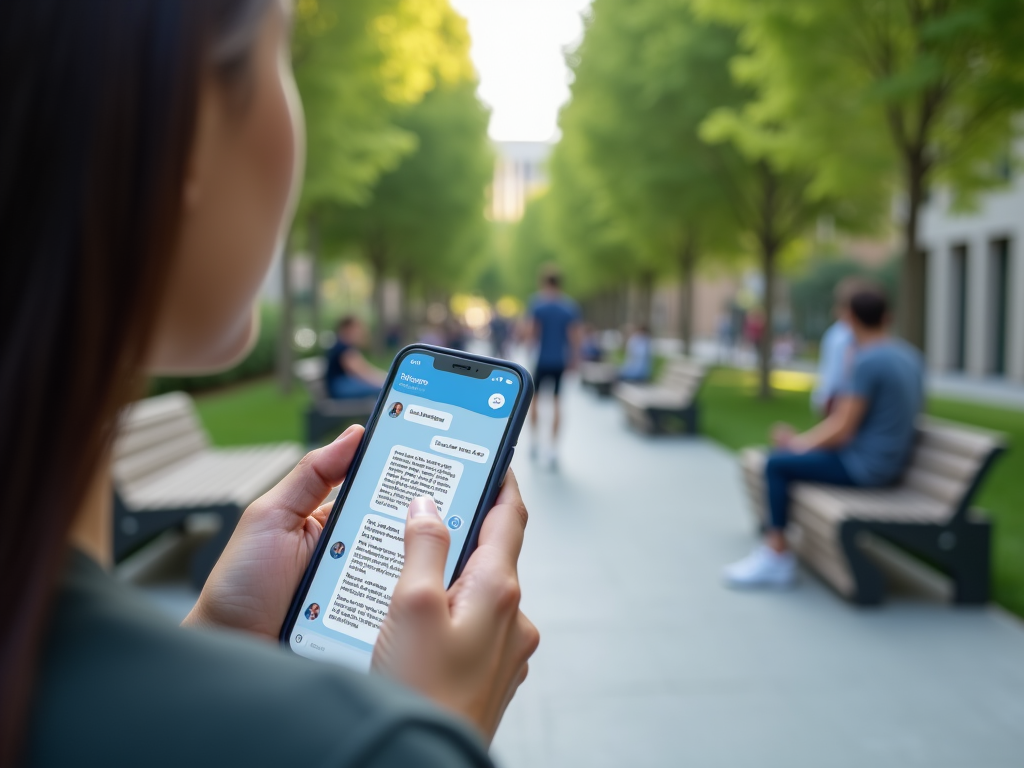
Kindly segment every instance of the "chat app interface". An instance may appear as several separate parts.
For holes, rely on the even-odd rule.
[[[445,568],[445,585],[450,582],[522,385],[515,373],[498,367],[481,379],[435,368],[433,355],[414,352],[402,360],[343,506],[290,637],[291,649],[302,654],[368,670],[373,647],[403,565],[405,522],[410,500],[419,496],[431,496],[452,540]]]

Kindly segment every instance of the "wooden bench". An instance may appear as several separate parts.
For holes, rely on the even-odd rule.
[[[174,392],[136,402],[123,412],[114,449],[114,555],[117,562],[162,531],[183,526],[188,517],[201,513],[221,518],[217,532],[194,554],[191,564],[192,580],[201,587],[224,547],[245,507],[284,477],[302,457],[304,451],[296,442],[223,449],[213,447],[199,420],[192,398],[182,392]]]
[[[334,399],[329,397],[326,387],[325,378],[327,362],[321,355],[296,361],[293,366],[293,373],[304,385],[310,396],[310,402],[305,414],[306,444],[314,447],[328,430],[339,431],[343,428],[355,423],[364,423],[370,416],[376,403],[377,397]]]
[[[791,491],[791,542],[798,556],[839,593],[857,604],[872,605],[882,601],[885,586],[882,572],[867,554],[871,534],[933,564],[953,578],[953,601],[963,604],[979,604],[988,601],[991,525],[985,515],[970,506],[986,474],[1006,445],[1006,436],[924,417],[919,420],[917,441],[910,464],[898,486],[864,489],[806,483],[794,485]],[[741,463],[754,511],[763,525],[767,519],[764,468],[768,453],[760,449],[748,449],[741,454]]]
[[[676,357],[668,360],[660,378],[651,384],[619,383],[614,387],[614,393],[623,406],[630,424],[639,430],[650,433],[670,432],[681,421],[687,433],[694,434],[698,431],[698,409],[697,398],[706,373],[706,367],[690,358]]]
[[[611,395],[613,387],[618,378],[618,368],[610,363],[598,362],[582,362],[581,367],[581,383],[585,386],[592,387],[599,396],[606,397]]]

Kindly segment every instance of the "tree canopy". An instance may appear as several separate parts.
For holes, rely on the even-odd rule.
[[[735,58],[734,75],[756,93],[746,113],[748,124],[766,126],[784,122],[793,133],[792,151],[815,162],[817,189],[844,195],[849,187],[886,181],[903,194],[904,264],[901,295],[903,331],[910,340],[920,345],[923,336],[924,260],[918,245],[918,212],[933,185],[943,183],[964,196],[1001,182],[997,160],[1006,157],[1014,131],[1014,117],[1024,106],[1024,8],[1019,0],[697,0],[704,14],[737,26],[745,53]]]

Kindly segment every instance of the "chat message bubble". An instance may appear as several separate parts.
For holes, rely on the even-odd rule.
[[[397,445],[392,448],[370,503],[371,509],[404,518],[412,499],[421,496],[433,497],[439,513],[443,517],[460,481],[464,467],[463,463],[440,458],[435,455],[403,446]]]
[[[453,416],[449,413],[432,409],[420,405],[412,404],[405,409],[404,416],[405,420],[415,423],[432,427],[446,431],[450,428]]]
[[[439,436],[433,436],[430,446],[431,450],[447,455],[464,458],[477,463],[483,463],[489,458],[489,451],[486,447],[450,438]]]
[[[321,621],[325,626],[372,645],[376,640],[382,623],[387,614],[393,592],[404,565],[404,523],[371,514],[364,518],[327,610]]]

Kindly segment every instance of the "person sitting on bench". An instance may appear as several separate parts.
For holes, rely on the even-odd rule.
[[[630,333],[626,343],[625,358],[623,365],[619,371],[619,380],[627,382],[645,382],[651,379],[653,368],[653,347],[649,329],[646,325],[641,324]]]
[[[327,353],[326,387],[331,397],[337,399],[365,398],[377,395],[386,380],[386,373],[369,363],[359,349],[365,342],[366,333],[365,326],[357,317],[349,315],[342,318],[337,325],[337,340]]]
[[[923,406],[923,363],[920,353],[910,345],[889,335],[888,303],[883,289],[867,282],[849,295],[846,316],[855,337],[856,350],[850,375],[839,392],[832,414],[809,431],[799,435],[789,425],[777,425],[772,432],[775,447],[765,467],[769,517],[765,539],[749,556],[727,568],[724,576],[729,586],[788,586],[795,581],[796,563],[785,536],[788,519],[790,485],[797,482],[813,482],[847,486],[874,487],[891,485],[899,480],[911,456],[916,433],[916,420]]]

